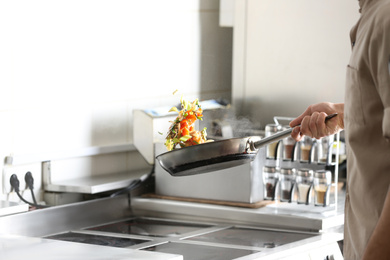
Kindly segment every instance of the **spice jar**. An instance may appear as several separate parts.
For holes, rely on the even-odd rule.
[[[332,146],[334,139],[334,135],[330,135],[322,138],[318,141],[318,162],[322,164],[330,164],[331,162]]]
[[[298,193],[298,201],[296,201],[300,204],[304,204],[308,205],[310,203],[311,199],[311,191],[313,180],[313,170],[309,169],[299,169],[297,173],[296,181],[296,185]]]
[[[267,166],[263,166],[263,173],[264,193],[264,199],[269,200],[275,200],[276,194],[279,178],[279,174],[276,169],[276,167]]]
[[[277,155],[277,146],[278,142],[274,142],[268,145],[267,146],[266,153],[266,157],[270,159],[276,159]],[[267,137],[272,135],[282,130],[282,126],[278,124],[267,124],[265,128],[265,136]]]
[[[293,152],[295,147],[296,141],[290,136],[289,136],[283,139],[283,160],[292,160],[293,158]],[[289,129],[289,127],[284,127],[283,130]]]
[[[313,184],[314,184],[314,204],[317,206],[328,206],[329,204],[330,191],[331,183],[332,175],[331,177],[331,172],[326,170],[319,170],[315,172]]]
[[[291,202],[292,200],[293,191],[295,180],[295,169],[291,168],[281,168],[280,171],[280,201],[285,202]]]
[[[312,149],[313,142],[312,138],[307,136],[304,136],[302,140],[300,142],[300,147],[301,151],[300,155],[300,160],[303,162],[308,162],[310,159],[311,147]]]

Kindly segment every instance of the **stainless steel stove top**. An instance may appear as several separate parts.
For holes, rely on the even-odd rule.
[[[260,252],[266,248],[273,248],[281,246],[317,236],[319,233],[291,232],[272,229],[266,229],[253,227],[237,226],[226,224],[186,222],[184,221],[153,218],[137,217],[90,227],[82,228],[44,237],[44,238],[81,243],[115,247],[121,247],[141,250],[183,255],[185,259],[203,260],[213,259],[218,260],[233,259],[249,255]]]
[[[249,246],[260,248],[272,248],[295,242],[299,241],[316,236],[317,234],[304,233],[283,231],[275,230],[269,230],[256,228],[240,227],[235,226],[228,228],[209,233],[187,238],[188,240],[197,241],[201,241],[211,243],[218,243],[234,245]]]
[[[106,236],[94,234],[86,234],[74,232],[68,232],[50,236],[45,237],[43,238],[65,241],[80,243],[91,244],[96,245],[116,247],[125,248],[123,247],[128,247],[148,241],[148,240],[137,239],[131,238],[113,237],[108,235]]]
[[[206,227],[210,227],[211,225],[198,224],[181,222],[177,222],[161,219],[145,218],[141,218],[132,218],[127,220],[111,223],[89,228],[86,230],[92,230],[108,232],[115,233],[127,234],[140,235],[154,237],[176,237],[184,234],[190,232],[198,230]]]
[[[213,259],[217,260],[219,259],[223,260],[230,259],[234,259],[245,256],[255,253],[260,252],[255,250],[239,249],[233,248],[219,247],[208,245],[191,244],[170,242],[164,244],[156,245],[142,250],[164,253],[183,255],[184,260],[208,260]]]
[[[206,260],[213,259],[217,260],[236,259],[255,259],[304,245],[325,244],[323,235],[317,232],[311,232],[282,230],[275,228],[266,228],[254,225],[234,224],[224,222],[204,221],[197,220],[196,218],[184,220],[179,217],[175,218],[163,216],[158,217],[144,216],[140,215],[136,216],[131,212],[127,196],[116,198],[108,198],[55,208],[51,208],[0,219],[0,229],[8,234],[12,234],[38,237],[46,241],[67,242],[68,246],[91,245],[109,249],[107,252],[111,252],[112,248],[128,249],[133,251],[149,253],[154,252],[172,255],[182,255],[184,259]]]

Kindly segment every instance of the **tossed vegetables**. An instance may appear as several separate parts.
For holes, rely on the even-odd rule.
[[[198,99],[192,102],[185,101],[182,96],[181,101],[181,108],[180,112],[176,107],[171,108],[170,112],[175,110],[178,114],[177,118],[173,121],[169,129],[168,133],[166,137],[165,145],[169,151],[176,149],[177,145],[181,147],[185,147],[200,144],[208,141],[207,138],[206,128],[200,131],[195,130],[195,121],[198,119],[203,121],[203,112],[198,100]]]

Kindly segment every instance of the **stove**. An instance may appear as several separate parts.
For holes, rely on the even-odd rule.
[[[230,248],[205,245],[192,244],[178,243],[174,243],[170,242],[164,244],[152,246],[142,250],[161,252],[166,253],[183,255],[184,260],[196,260],[225,259],[233,259],[249,255],[260,251],[251,250]]]
[[[140,250],[183,255],[185,259],[192,259],[196,260],[207,259],[220,259],[222,260],[241,257],[255,253],[260,252],[262,248],[253,249],[236,247],[234,243],[218,240],[221,230],[229,229],[231,234],[241,229],[230,228],[213,223],[206,224],[156,218],[136,217],[115,222],[89,227],[79,229],[53,235],[45,236],[44,238],[78,243],[82,243],[105,246],[138,249]],[[214,237],[213,244],[208,243],[204,241],[204,237]],[[262,231],[257,230],[258,234]]]
[[[68,232],[60,234],[45,237],[45,238],[72,242],[89,244],[105,246],[120,247],[127,247],[142,243],[148,240],[126,238],[107,236],[92,234],[87,234],[72,232]]]
[[[256,259],[279,259],[279,253],[290,255],[292,250],[311,250],[315,247],[327,246],[336,244],[336,248],[329,248],[321,249],[321,253],[339,250],[336,242],[340,237],[329,237],[318,232],[284,230],[276,228],[267,228],[251,224],[251,225],[223,222],[212,219],[202,219],[198,217],[186,218],[172,208],[173,217],[162,214],[158,216],[152,216],[146,213],[142,215],[139,211],[133,212],[126,195],[113,198],[107,198],[51,208],[0,218],[0,228],[4,234],[29,236],[42,239],[43,243],[55,242],[66,243],[67,254],[71,255],[70,259],[78,254],[78,250],[71,250],[73,244],[76,249],[82,245],[86,246],[86,253],[92,245],[106,252],[107,258],[113,253],[112,249],[127,250],[134,254],[162,254],[169,257],[163,259],[176,259],[179,254],[185,259],[207,260],[212,259],[218,260],[235,259],[247,260]],[[44,259],[51,259],[42,252]],[[54,255],[57,248],[53,246]]]
[[[221,230],[188,238],[188,240],[196,241],[200,241],[212,243],[218,243],[234,245],[250,246],[254,247],[263,248],[272,248],[295,242],[299,241],[316,236],[316,234],[310,233],[289,232],[285,231],[271,230],[255,228],[241,227],[233,226],[235,227],[228,228]]]
[[[291,232],[279,230],[214,223],[203,223],[189,222],[178,220],[156,218],[140,217],[135,217],[127,219],[79,229],[47,236],[43,238],[73,242],[114,247],[128,248],[146,251],[183,255],[184,259],[204,260],[213,259],[217,260],[234,259],[258,253],[268,248],[273,248],[300,241],[317,236],[317,233],[298,232]]]
[[[122,221],[98,226],[89,228],[86,230],[91,230],[107,232],[116,233],[127,234],[140,235],[154,237],[175,237],[179,236],[188,232],[195,231],[201,228],[208,227],[210,225],[205,225],[179,222],[169,221],[160,219],[144,218],[135,218]]]

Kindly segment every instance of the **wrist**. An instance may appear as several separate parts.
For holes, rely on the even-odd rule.
[[[338,117],[338,124],[340,128],[340,130],[344,129],[344,103],[336,103],[332,105],[334,106],[333,107],[335,111],[336,112],[338,113],[337,119]]]

